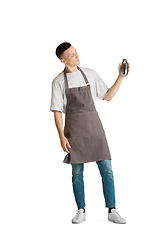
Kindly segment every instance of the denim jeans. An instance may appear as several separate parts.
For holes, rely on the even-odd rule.
[[[114,180],[112,168],[111,164],[111,160],[105,160],[101,161],[98,161],[96,162],[97,164],[102,178],[103,192],[105,200],[105,206],[109,208],[111,208],[115,207],[115,197]],[[84,208],[85,206],[85,197],[84,186],[83,175],[84,165],[83,163],[81,164],[72,164],[72,182],[75,199],[78,209]]]

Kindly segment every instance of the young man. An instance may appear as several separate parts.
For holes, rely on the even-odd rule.
[[[56,51],[56,55],[65,66],[64,71],[59,74],[52,82],[52,93],[50,110],[54,112],[55,122],[58,131],[61,144],[63,151],[67,153],[63,163],[70,163],[72,167],[72,178],[73,190],[78,210],[76,216],[72,219],[72,223],[80,223],[86,220],[85,205],[85,198],[83,176],[83,171],[84,163],[91,162],[95,162],[98,166],[102,179],[104,197],[106,207],[108,207],[108,220],[117,223],[126,223],[126,220],[121,217],[116,210],[115,201],[114,178],[111,163],[111,157],[104,130],[94,104],[96,97],[102,100],[110,101],[118,90],[124,78],[121,73],[121,68],[122,64],[119,64],[119,74],[117,79],[111,88],[109,89],[105,83],[94,70],[87,68],[79,67],[80,62],[78,54],[75,48],[70,43],[64,42],[57,47]],[[65,115],[65,126],[63,131],[62,111]],[[128,63],[128,71],[130,67]]]

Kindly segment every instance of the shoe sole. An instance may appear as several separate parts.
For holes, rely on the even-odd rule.
[[[117,222],[113,220],[108,219],[108,221],[119,224],[126,224],[126,222]]]
[[[85,219],[80,222],[73,222],[72,220],[72,224],[78,224],[83,222],[87,220]]]

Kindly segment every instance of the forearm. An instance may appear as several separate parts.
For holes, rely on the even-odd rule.
[[[54,114],[55,122],[58,132],[62,148],[63,148],[64,152],[69,153],[70,153],[69,150],[69,148],[71,148],[70,144],[69,144],[68,140],[64,135],[63,128],[63,124],[62,113],[58,111],[54,111]]]
[[[55,122],[57,129],[60,139],[63,137],[64,137],[63,126],[63,124],[62,113],[58,111],[54,111],[54,116]]]
[[[116,94],[120,87],[124,78],[122,75],[119,75],[117,79],[113,85],[106,93],[103,98],[104,99],[108,101],[110,101],[114,96]]]

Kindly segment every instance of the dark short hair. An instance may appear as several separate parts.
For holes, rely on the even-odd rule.
[[[71,44],[67,42],[64,42],[60,44],[56,49],[56,55],[60,60],[61,58],[61,57],[65,50],[66,51],[70,46],[71,48]]]

